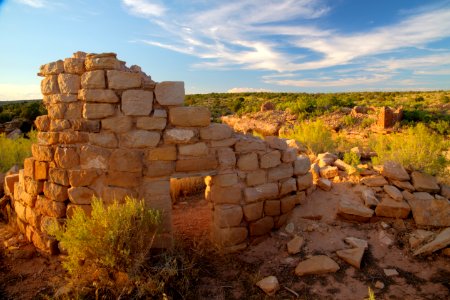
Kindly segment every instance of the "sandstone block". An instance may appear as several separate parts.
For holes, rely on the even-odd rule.
[[[173,128],[174,129],[169,129],[165,130],[164,135],[164,142],[168,144],[186,144],[194,142],[196,139],[196,132],[193,130],[189,129],[185,129]]]
[[[161,177],[165,176],[167,177],[174,173],[175,171],[175,162],[173,161],[150,161],[145,164],[145,166],[144,175],[148,177]]]
[[[367,188],[362,191],[361,197],[364,201],[366,207],[372,208],[376,207],[379,203],[378,199],[376,198],[375,194],[372,189]]]
[[[300,262],[295,269],[295,274],[298,276],[310,275],[312,274],[317,275],[329,273],[333,273],[337,272],[340,268],[338,264],[333,260],[327,256],[323,255],[318,255],[310,258],[306,260]]]
[[[273,168],[268,169],[268,181],[271,182],[279,181],[279,180],[288,178],[293,176],[293,169],[292,164],[282,164],[278,166]]]
[[[373,215],[374,211],[371,209],[358,202],[349,200],[344,198],[340,200],[338,207],[338,214],[345,219],[364,222],[369,221]]]
[[[156,179],[144,178],[143,187],[143,196],[147,197],[160,196],[169,196],[170,199],[170,182],[168,179],[160,180]]]
[[[60,131],[62,131],[71,127],[71,121],[67,120],[51,120],[50,122],[50,126],[49,131],[55,132]]]
[[[297,202],[297,196],[295,195],[290,195],[292,196],[288,196],[281,199],[281,213],[284,214],[288,213],[294,209]]]
[[[24,159],[24,175],[25,177],[29,177],[33,179],[35,178],[35,160],[33,157],[29,157]]]
[[[60,91],[58,84],[58,76],[56,75],[48,75],[50,76],[46,76],[41,82],[41,91],[43,95],[57,94],[61,92]]]
[[[57,147],[55,153],[55,161],[58,167],[68,169],[76,167],[80,164],[80,159],[78,154],[76,148],[68,147]]]
[[[89,137],[88,137],[87,133],[75,131],[65,131],[67,132],[62,132],[58,133],[59,141],[60,144],[69,144],[84,143],[88,142]]]
[[[95,70],[97,71],[93,71],[85,72],[81,77],[81,85],[83,89],[105,89],[106,87],[105,79],[105,75],[103,70]]]
[[[208,148],[205,143],[201,142],[200,143],[185,145],[179,145],[178,148],[179,152],[178,150],[179,155],[192,156],[206,156],[208,153]]]
[[[115,107],[113,104],[103,103],[85,103],[83,106],[83,118],[90,119],[102,119],[111,116],[115,114]]]
[[[34,207],[35,205],[36,200],[36,196],[34,196],[30,194],[25,191],[22,190],[19,194],[18,202],[22,202],[24,204],[29,207]]]
[[[76,204],[83,205],[91,204],[92,198],[96,195],[95,191],[87,187],[73,187],[69,189],[68,190],[68,195],[71,202],[72,203]]]
[[[282,161],[285,163],[290,163],[295,161],[297,157],[297,153],[296,149],[290,148],[286,149],[288,150],[282,151]]]
[[[55,255],[59,253],[58,244],[56,240],[54,238],[47,235],[36,230],[35,230],[32,235],[32,241],[36,248],[37,248],[42,251],[51,255]]]
[[[68,124],[72,123],[72,129],[76,131],[81,131],[92,132],[96,133],[100,132],[100,121],[98,120],[89,120],[79,119],[77,120],[73,120]],[[63,128],[66,129],[68,128]]]
[[[149,116],[152,110],[153,106],[153,92],[141,90],[126,90],[122,95],[122,111],[125,115],[136,116]]]
[[[233,138],[229,138],[222,140],[212,140],[211,139],[210,144],[212,148],[227,147],[232,147],[237,142],[237,138],[235,138],[231,137]]]
[[[67,104],[65,103],[57,103],[59,104],[54,104],[50,106],[47,106],[47,108],[48,116],[52,119],[64,119],[65,117],[65,113],[67,109]]]
[[[450,228],[446,228],[436,236],[436,238],[432,241],[421,247],[414,252],[414,256],[422,254],[429,254],[445,247],[450,244]]]
[[[161,130],[165,129],[167,121],[167,119],[166,118],[154,117],[139,117],[136,122],[136,126],[138,129],[151,130]]]
[[[281,183],[280,181],[281,188],[280,186],[280,196],[282,196],[288,194],[297,190],[296,178],[290,178],[285,180],[284,179]]]
[[[64,118],[67,120],[71,120],[78,119],[82,118],[83,104],[84,103],[79,102],[75,102],[73,103],[69,103],[67,104],[65,113]]]
[[[441,195],[446,198],[449,199],[450,199],[450,186],[443,184],[441,184],[441,188],[440,195]]]
[[[4,193],[9,196],[11,197],[14,192],[14,187],[15,183],[18,183],[19,179],[19,175],[17,174],[11,174],[13,175],[9,175],[5,176],[4,183]]]
[[[415,190],[414,186],[408,181],[404,181],[390,180],[391,183],[395,186],[400,189],[409,191],[410,192],[414,192]]]
[[[333,178],[337,176],[339,176],[338,169],[337,167],[333,166],[325,166],[327,167],[322,167],[320,170],[320,176],[327,179]]]
[[[267,175],[265,170],[263,170],[259,169],[259,170],[248,172],[246,176],[246,182],[248,186],[254,186],[263,184],[267,182]]]
[[[300,155],[302,156],[298,156],[294,162],[294,174],[298,176],[299,175],[301,176],[307,174],[310,169],[311,165],[311,163],[309,157],[305,155]]]
[[[67,186],[69,185],[69,181],[66,170],[63,169],[51,168],[49,170],[49,178],[50,182],[65,186]]]
[[[389,185],[385,185],[383,188],[386,193],[393,199],[397,201],[401,201],[403,200],[403,196],[400,190],[399,191],[396,187]]]
[[[109,156],[111,152],[107,149],[95,146],[89,145],[82,145],[80,151],[80,165],[82,169],[104,169],[104,170],[108,169]]]
[[[279,216],[281,213],[281,204],[280,200],[266,200],[264,203],[264,214],[270,216]],[[263,202],[259,202],[257,203],[261,203]]]
[[[177,159],[177,151],[176,146],[172,145],[163,145],[156,148],[150,149],[148,151],[147,160],[152,161],[160,160],[167,161],[173,161]]]
[[[85,70],[84,63],[84,59],[78,58],[66,58],[64,61],[64,69],[65,73],[73,74],[77,74],[79,75],[83,74]]]
[[[63,72],[64,72],[64,63],[62,60],[58,60],[58,61],[53,62],[43,65],[40,66],[40,70],[39,75],[42,76],[53,75],[57,75]]]
[[[159,132],[152,131],[138,130],[134,130],[127,133],[121,135],[120,141],[120,145],[127,148],[141,148],[156,147],[159,142],[161,137]]]
[[[253,187],[244,189],[244,194],[246,202],[249,203],[263,200],[275,198],[279,195],[278,186],[276,183],[269,183],[261,185],[260,185]]]
[[[77,91],[71,94],[55,94],[50,96],[52,100],[51,99],[51,103],[70,103],[78,101],[77,96],[78,89]],[[63,75],[62,73],[61,75]]]
[[[279,138],[275,136],[268,136],[264,137],[264,139],[269,145],[272,149],[285,150],[289,147],[288,146],[286,140],[284,139]]]
[[[241,153],[253,152],[260,151],[264,151],[266,150],[266,146],[264,142],[258,139],[254,138],[250,139],[241,139],[236,142],[235,147],[235,151]]]
[[[258,157],[256,153],[249,153],[247,154],[241,155],[238,160],[237,163],[238,168],[243,171],[253,171],[258,169],[259,167]]]
[[[388,185],[388,183],[383,176],[379,175],[372,175],[374,176],[370,176],[362,178],[360,181],[361,184],[364,184],[370,187],[383,187],[384,185]]]
[[[184,102],[185,93],[184,88],[184,82],[173,82],[168,81],[164,82],[157,83],[155,89],[155,94],[156,100],[159,104],[164,105],[182,105]]]
[[[235,227],[241,223],[243,215],[242,207],[239,205],[216,205],[214,208],[214,224],[220,228],[224,228]]]
[[[139,151],[135,151],[123,149],[117,149],[112,152],[109,158],[109,169],[114,171],[131,172],[142,172],[142,153]]]
[[[99,172],[95,169],[87,169],[85,170],[70,170],[66,173],[68,173],[68,180],[71,186],[74,187],[79,187],[91,185],[94,181],[99,175]]]
[[[218,163],[215,157],[206,157],[202,158],[184,159],[176,161],[176,171],[179,172],[191,172],[209,170],[213,170],[217,168],[218,164]]]
[[[376,215],[379,216],[395,218],[399,218],[403,219],[408,217],[410,210],[411,210],[409,204],[404,201],[398,201],[393,199],[389,197],[384,197],[381,201],[377,206],[375,210]]]
[[[330,191],[332,188],[332,183],[329,179],[323,178],[319,178],[317,181],[317,186],[323,190],[326,191]]]
[[[35,197],[39,194],[43,192],[43,181],[37,181],[30,178],[25,178],[25,191],[33,197]]]
[[[86,58],[85,63],[85,67],[87,71],[96,70],[104,70],[106,69],[117,70],[121,69],[122,65],[120,61],[116,59],[116,55],[112,53],[109,57],[105,54],[97,54],[99,55],[93,54],[89,54]]]
[[[214,204],[240,204],[242,197],[242,190],[240,186],[238,185],[233,186],[229,187],[221,187],[217,185],[213,185],[211,188],[210,194],[211,200]]]
[[[108,83],[108,87],[112,89],[126,89],[137,88],[141,87],[142,83],[141,76],[139,73],[128,72],[126,71],[108,70],[107,73]]]
[[[389,178],[390,180],[407,181],[411,178],[410,177],[409,175],[402,165],[392,161],[387,161],[389,162],[385,162],[382,168],[381,173],[383,176]]]
[[[230,148],[219,148],[217,151],[218,161],[221,168],[225,169],[230,168],[234,168],[236,164],[236,157],[234,151]]]
[[[228,125],[224,124],[213,123],[208,126],[208,127],[200,129],[200,135],[201,139],[208,140],[213,140],[218,141],[230,138],[232,134],[233,131]]]
[[[278,166],[281,162],[281,155],[280,151],[276,150],[269,152],[260,156],[260,167],[263,168],[270,168]]]
[[[243,206],[243,210],[245,218],[246,221],[249,222],[257,220],[262,218],[263,214],[264,202],[258,202],[249,204]]]
[[[131,188],[139,186],[141,182],[142,172],[127,172],[113,171],[109,171],[107,174],[106,179],[106,183],[111,186],[114,186],[126,188]]]
[[[411,175],[412,179],[412,183],[415,189],[419,192],[426,192],[437,193],[441,190],[437,183],[437,179],[434,177],[430,175],[414,171]]]
[[[14,209],[18,218],[25,222],[26,222],[26,212],[27,208],[19,202],[17,200],[14,204]]]
[[[169,121],[172,125],[176,126],[189,127],[193,127],[197,126],[204,127],[210,125],[211,114],[208,108],[204,107],[197,107],[189,106],[187,107],[174,107],[169,110]]]
[[[213,183],[219,185],[217,186],[224,187],[233,186],[237,184],[238,182],[238,177],[236,173],[231,173],[227,174],[220,174],[213,177]]]
[[[36,144],[33,144],[32,147],[32,154],[35,159],[39,161],[45,161],[49,162],[53,160],[53,147],[49,146],[40,145]]]
[[[34,123],[38,131],[49,131],[50,129],[50,119],[48,115],[43,115],[37,117]]]
[[[61,93],[70,94],[77,94],[79,89],[80,89],[81,84],[81,80],[79,75],[73,74],[59,74],[58,77],[58,83],[60,90]]]
[[[58,143],[59,139],[59,133],[55,132],[38,132],[37,135],[37,140],[38,144],[43,145],[53,145]]]
[[[44,194],[47,198],[57,202],[63,202],[68,199],[67,188],[67,187],[53,183],[49,182],[45,182],[44,185]]]
[[[83,101],[89,102],[108,103],[117,103],[119,102],[119,98],[116,93],[112,90],[106,89],[83,89],[79,90],[78,98]]]
[[[106,148],[117,148],[118,146],[118,140],[115,134],[113,133],[103,132],[101,133],[90,133],[89,136],[89,140],[90,144]]]
[[[272,217],[268,216],[265,217],[255,222],[249,224],[249,234],[252,236],[258,236],[263,235],[269,232],[273,227],[274,229],[274,221]]]
[[[245,241],[248,235],[248,233],[247,228],[243,227],[241,227],[219,228],[215,226],[213,230],[213,239],[218,245],[223,246],[230,246],[237,245]]]

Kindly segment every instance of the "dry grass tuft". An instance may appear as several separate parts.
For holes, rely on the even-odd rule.
[[[198,193],[204,190],[206,186],[204,182],[204,177],[189,177],[187,178],[183,178],[179,179],[175,178],[171,178],[170,183],[170,191],[172,202],[176,202],[182,197],[184,197]]]

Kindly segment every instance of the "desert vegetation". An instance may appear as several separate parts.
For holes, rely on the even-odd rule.
[[[36,140],[36,132],[32,131],[26,136],[21,136],[17,138],[13,139],[6,138],[5,134],[0,134],[0,172],[5,172],[9,170],[12,166],[17,165],[20,167],[23,166],[23,162],[25,158],[31,156],[31,146]]]

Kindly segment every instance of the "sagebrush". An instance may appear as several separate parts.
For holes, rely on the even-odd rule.
[[[17,165],[22,168],[24,159],[31,156],[31,145],[36,142],[36,132],[32,131],[28,134],[28,138],[23,136],[19,137],[15,139],[10,139],[5,136],[5,134],[0,134],[0,172],[5,172],[9,170],[12,166]]]

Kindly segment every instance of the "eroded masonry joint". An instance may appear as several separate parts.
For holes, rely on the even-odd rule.
[[[90,214],[92,197],[100,197],[106,203],[111,203],[114,199],[121,200],[127,195],[144,199],[148,206],[163,211],[162,230],[153,246],[165,248],[172,246],[172,204],[170,194],[170,177],[206,176],[206,198],[210,203],[212,218],[211,238],[218,245],[230,251],[246,248],[249,237],[263,235],[283,225],[289,213],[305,196],[305,192],[313,186],[309,157],[299,156],[296,149],[288,147],[285,141],[276,137],[268,137],[264,140],[236,133],[227,125],[212,123],[208,108],[184,106],[184,82],[155,82],[137,66],[126,67],[125,63],[117,59],[115,53],[93,54],[78,52],[71,57],[41,66],[39,75],[44,77],[41,84],[43,99],[49,115],[37,117],[38,142],[32,146],[32,157],[25,159],[23,170],[7,182],[7,191],[12,198],[19,228],[36,247],[50,253],[58,253],[58,243],[47,234],[47,226],[52,221],[63,222],[72,215],[76,206]]]

